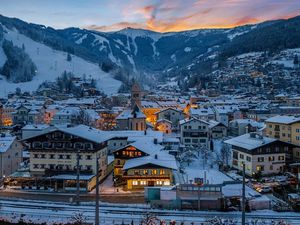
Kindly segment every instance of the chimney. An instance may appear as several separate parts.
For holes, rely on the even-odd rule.
[[[144,135],[147,135],[147,130],[144,130]]]
[[[158,157],[156,153],[154,157],[156,159],[158,159]]]
[[[154,144],[158,144],[158,142],[157,138],[154,138]]]

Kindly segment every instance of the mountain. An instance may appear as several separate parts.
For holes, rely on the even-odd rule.
[[[29,55],[38,68],[38,74],[32,79],[54,79],[57,75],[53,68],[60,67],[59,73],[66,68],[79,74],[92,74],[96,77],[114,80],[114,87],[121,85],[114,78],[128,84],[129,80],[134,77],[150,84],[158,80],[163,80],[167,77],[189,77],[197,75],[208,74],[217,63],[220,67],[223,61],[232,56],[240,54],[258,51],[279,51],[284,49],[300,47],[300,16],[285,20],[268,21],[259,24],[242,26],[230,29],[204,29],[178,32],[160,33],[147,30],[127,28],[116,32],[100,32],[76,28],[70,28],[57,30],[50,27],[28,23],[17,19],[0,16],[0,22],[4,28],[4,38],[12,41],[20,47],[25,42],[31,41],[32,45],[28,43],[25,50]],[[65,61],[67,53],[73,54],[73,64]],[[5,59],[5,55],[0,49],[0,67]],[[47,52],[40,52],[38,57],[36,53],[39,45],[41,49],[47,48]],[[44,68],[43,74],[48,74],[44,77],[39,73],[46,64],[48,68],[47,73]],[[63,61],[63,65],[55,66],[55,62],[59,64]],[[109,88],[113,93],[117,88]],[[103,85],[110,84],[107,80]],[[10,34],[14,32],[14,38]],[[48,53],[48,57],[43,55]],[[43,58],[43,62],[39,61]]]
[[[96,79],[98,88],[107,94],[111,94],[116,93],[121,85],[120,81],[114,79],[112,75],[101,70],[98,64],[89,59],[89,57],[85,57],[79,54],[77,55],[71,54],[71,61],[67,60],[68,51],[65,48],[76,45],[72,44],[66,44],[59,48],[52,46],[45,38],[45,42],[38,40],[37,36],[33,39],[32,37],[42,29],[48,29],[42,26],[26,24],[21,21],[22,26],[13,26],[14,23],[9,24],[0,20],[0,38],[2,32],[2,39],[0,39],[0,67],[4,67],[4,65],[7,60],[7,56],[4,51],[3,44],[5,40],[12,42],[14,46],[24,49],[24,51],[30,58],[36,67],[36,75],[29,81],[20,83],[8,80],[6,76],[0,76],[0,96],[5,96],[10,92],[14,92],[18,86],[24,91],[35,91],[41,83],[45,81],[53,81],[65,71],[74,73],[77,76],[83,76],[84,74],[88,77]],[[61,38],[55,33],[54,37],[58,38],[56,43],[60,44],[67,41]],[[48,34],[54,32],[53,30],[49,28],[52,31],[47,33]]]

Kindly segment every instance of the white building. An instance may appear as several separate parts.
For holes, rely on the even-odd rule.
[[[181,143],[185,145],[202,146],[210,147],[209,146],[209,123],[203,120],[198,119],[194,118],[190,119],[181,120],[180,123],[180,131]]]
[[[264,175],[277,174],[284,171],[286,163],[290,161],[292,157],[293,148],[297,146],[284,142],[280,141],[276,139],[262,136],[256,133],[249,133],[224,141],[232,146],[232,167],[242,171],[243,167],[243,164],[245,164],[245,173],[250,176],[253,176],[257,174]]]

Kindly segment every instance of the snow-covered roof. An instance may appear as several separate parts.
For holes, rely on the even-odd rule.
[[[160,166],[165,168],[169,168],[175,170],[177,170],[177,164],[174,156],[171,155],[165,152],[157,152],[157,154],[144,157],[137,158],[131,159],[126,161],[123,167],[123,170],[127,170],[129,169],[138,167],[144,165],[150,164]]]
[[[209,128],[212,128],[218,126],[218,125],[225,126],[222,122],[217,121],[213,120],[210,120],[209,123],[209,125],[210,123]]]
[[[255,133],[249,133],[242,135],[225,141],[225,143],[235,146],[243,148],[248,150],[252,150],[267,144],[277,141],[277,139],[263,136],[259,135]]]
[[[166,111],[175,111],[179,113],[183,113],[183,111],[181,111],[181,110],[168,107],[168,108],[163,109],[155,113],[155,114],[159,114]]]
[[[275,116],[270,118],[266,120],[266,122],[275,123],[288,124],[297,123],[295,122],[300,122],[300,117],[290,116],[282,116],[278,115],[280,116]]]
[[[238,197],[242,196],[242,185],[241,183],[239,184],[226,184],[226,185],[222,187],[222,193],[224,196],[225,197]],[[262,197],[261,196],[261,194],[259,193],[247,186],[245,186],[245,194],[246,198]]]
[[[141,111],[139,110],[135,111],[131,110],[125,110],[115,119],[122,119],[137,118],[146,118],[145,114]]]
[[[64,108],[59,111],[55,114],[55,117],[60,116],[75,115],[79,115],[80,109],[79,107],[68,107]]]
[[[244,124],[249,124],[253,127],[255,127],[262,128],[264,125],[264,123],[258,122],[252,119],[238,119],[231,121],[231,123]]]
[[[155,144],[153,138],[143,137],[139,137],[141,138],[136,138],[134,142],[129,144],[126,146],[125,147],[131,146],[132,146],[149,155],[156,154],[156,152],[158,152],[164,149],[164,146],[163,146],[159,144]],[[120,147],[123,149],[124,147]],[[120,149],[116,150],[117,151]]]
[[[0,140],[0,153],[4,153],[8,150],[15,140],[17,138],[14,136],[10,136],[12,135],[5,134],[5,137],[3,134],[3,138],[1,135]]]
[[[59,174],[61,175],[56,175],[51,177],[51,179],[64,180],[75,180],[77,179],[77,175],[76,174],[72,175],[74,174]],[[92,179],[95,175],[80,175],[79,178],[81,180],[88,180]]]
[[[186,123],[188,123],[195,120],[199,122],[204,123],[208,125],[209,125],[209,123],[203,120],[195,118],[191,118],[189,119],[184,119],[179,121],[179,124],[182,125]]]
[[[213,109],[211,108],[191,108],[190,110],[190,114],[194,116],[203,116],[210,115],[214,115]]]

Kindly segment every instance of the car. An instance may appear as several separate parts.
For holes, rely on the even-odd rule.
[[[289,178],[296,178],[296,175],[290,172],[286,172],[283,174]]]
[[[256,190],[260,193],[268,193],[272,192],[272,188],[268,186],[262,186]]]

